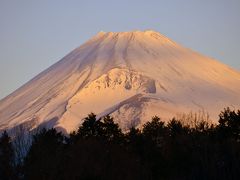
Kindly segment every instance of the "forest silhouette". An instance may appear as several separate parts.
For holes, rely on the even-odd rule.
[[[3,180],[13,179],[42,180],[54,179],[65,180],[81,179],[86,180],[126,180],[131,179],[142,180],[169,179],[174,180],[197,179],[195,180],[212,179],[240,179],[240,110],[236,111],[226,107],[219,115],[219,120],[217,125],[211,124],[206,118],[190,115],[180,118],[174,118],[165,124],[159,117],[155,116],[140,129],[133,127],[127,132],[123,132],[109,115],[98,120],[93,112],[87,116],[78,130],[68,135],[65,135],[55,129],[49,129],[43,128],[34,132],[29,139],[24,131],[21,136],[14,136],[8,135],[7,131],[3,132],[0,139],[0,179]],[[192,123],[185,123],[187,118]]]

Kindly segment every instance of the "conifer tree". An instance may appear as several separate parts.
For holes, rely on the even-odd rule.
[[[15,175],[14,168],[14,152],[13,147],[11,141],[11,139],[6,131],[4,131],[0,139],[0,179],[5,180],[10,179],[14,179],[14,173]]]

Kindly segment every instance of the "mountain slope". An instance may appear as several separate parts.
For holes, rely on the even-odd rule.
[[[0,128],[10,128],[22,123],[32,121],[36,121],[36,126],[42,123],[70,131],[74,130],[81,122],[82,118],[91,112],[97,113],[99,117],[111,113],[123,129],[127,129],[131,126],[138,126],[151,119],[151,116],[158,115],[166,120],[181,112],[197,111],[204,109],[208,111],[211,118],[217,118],[219,111],[228,106],[240,107],[240,73],[217,61],[201,55],[189,49],[183,47],[157,32],[151,31],[136,31],[132,32],[108,33],[100,32],[84,44],[70,53],[61,60],[37,76],[22,87],[0,101]]]

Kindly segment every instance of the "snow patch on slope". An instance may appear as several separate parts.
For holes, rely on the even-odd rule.
[[[154,80],[137,72],[127,69],[114,68],[107,73],[103,75],[91,82],[90,82],[76,93],[68,102],[68,105],[66,106],[66,110],[59,122],[58,126],[66,127],[71,130],[78,126],[82,119],[87,116],[90,112],[101,113],[112,106],[139,93],[156,93],[156,88]],[[71,119],[71,121],[68,120]]]

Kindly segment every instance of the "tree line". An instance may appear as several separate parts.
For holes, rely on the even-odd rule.
[[[127,179],[148,180],[162,179],[181,180],[194,179],[198,180],[209,179],[240,179],[240,110],[237,111],[227,108],[219,114],[219,124],[215,125],[208,122],[206,118],[190,115],[179,118],[174,118],[166,123],[156,116],[150,121],[144,124],[141,129],[133,127],[128,131],[123,133],[112,117],[107,116],[97,121],[96,115],[92,113],[88,115],[77,131],[73,132],[67,136],[59,132],[55,129],[42,129],[36,132],[32,135],[31,140],[26,143],[26,136],[14,137],[11,138],[5,130],[0,137],[0,180],[11,180],[24,179],[29,180],[50,180],[54,179],[65,180],[79,179],[88,180],[118,180]],[[18,146],[14,140],[17,140],[22,143],[22,146]],[[183,119],[189,119],[191,123],[184,123]]]

